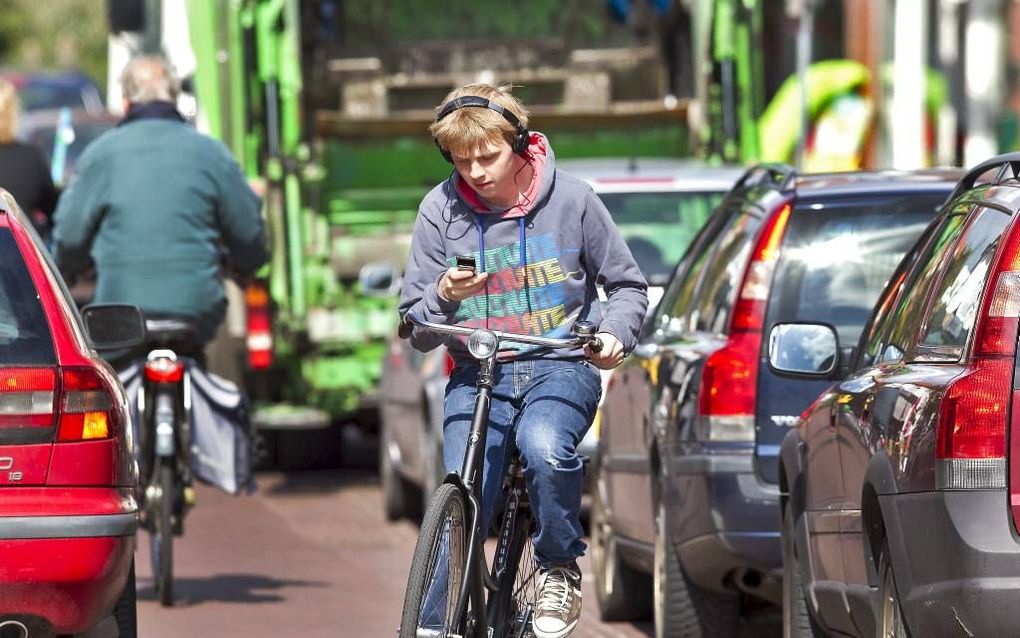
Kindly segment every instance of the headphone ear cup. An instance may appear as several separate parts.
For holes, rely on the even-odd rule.
[[[528,148],[530,141],[530,132],[525,128],[521,128],[516,132],[514,139],[513,151],[518,154],[524,153]]]
[[[445,160],[449,163],[453,164],[452,156],[450,152],[442,147],[435,138],[433,140],[437,148]]]

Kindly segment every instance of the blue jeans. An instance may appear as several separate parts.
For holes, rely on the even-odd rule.
[[[520,453],[529,497],[538,525],[533,539],[536,560],[541,567],[569,563],[585,553],[586,545],[581,540],[583,532],[579,519],[583,482],[583,465],[575,451],[592,422],[601,394],[601,382],[598,370],[588,362],[539,359],[507,362],[496,365],[482,480],[482,529],[487,531],[494,507],[501,495],[501,480],[511,459],[511,440]],[[447,471],[461,471],[474,407],[478,365],[459,365],[454,371],[447,386],[444,413],[444,461]]]

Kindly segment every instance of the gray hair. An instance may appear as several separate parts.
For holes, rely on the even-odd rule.
[[[141,56],[133,59],[127,64],[121,76],[122,95],[130,103],[135,104],[156,101],[176,102],[180,89],[179,81],[165,59],[155,56]]]

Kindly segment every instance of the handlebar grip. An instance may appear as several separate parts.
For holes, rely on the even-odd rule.
[[[589,348],[592,352],[596,353],[601,352],[604,344],[601,339],[597,337],[593,337],[589,344]]]
[[[413,326],[408,319],[406,315],[401,317],[398,327],[398,337],[401,339],[408,339],[411,335],[413,331]]]

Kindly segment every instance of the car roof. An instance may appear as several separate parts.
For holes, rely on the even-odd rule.
[[[953,168],[939,168],[911,171],[889,170],[874,170],[838,173],[810,174],[798,175],[794,181],[794,189],[798,197],[820,197],[861,195],[887,193],[918,192],[944,190],[951,191],[964,173],[963,169]]]
[[[734,166],[714,166],[695,160],[638,157],[632,158],[619,157],[557,160],[557,167],[589,183],[596,193],[627,192],[698,191],[728,191],[744,172],[745,168]]]

